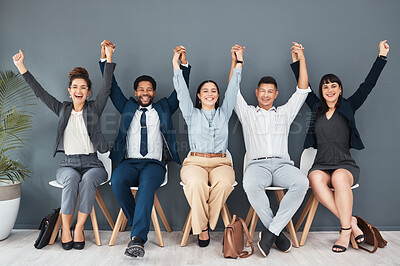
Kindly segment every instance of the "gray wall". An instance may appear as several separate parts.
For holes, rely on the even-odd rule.
[[[354,191],[354,212],[384,230],[400,230],[399,194],[400,180],[399,106],[399,48],[400,2],[395,0],[317,1],[182,1],[76,1],[39,1],[1,0],[0,5],[0,61],[2,70],[15,69],[10,57],[21,48],[25,53],[27,67],[47,90],[60,100],[67,100],[67,73],[75,66],[82,66],[88,69],[95,89],[100,87],[101,81],[98,65],[100,42],[105,39],[113,40],[118,46],[113,60],[118,63],[115,74],[126,96],[132,96],[132,81],[140,74],[151,74],[158,82],[157,99],[169,95],[172,90],[172,49],[179,44],[186,46],[192,67],[191,94],[202,80],[210,78],[216,80],[224,93],[227,83],[230,64],[230,48],[236,43],[246,46],[244,71],[241,87],[242,93],[249,103],[256,104],[254,90],[260,77],[267,74],[276,77],[281,91],[275,105],[284,104],[293,92],[296,84],[289,66],[291,41],[298,41],[304,45],[311,84],[316,87],[322,75],[330,72],[340,76],[344,85],[344,97],[350,96],[364,79],[377,55],[379,40],[388,39],[391,46],[388,63],[371,95],[356,115],[357,125],[367,149],[360,151],[352,150],[352,155],[361,168],[360,188]],[[61,190],[49,186],[48,182],[53,179],[63,155],[51,156],[56,133],[57,117],[38,101],[38,106],[31,110],[36,114],[31,139],[23,158],[33,172],[32,177],[22,187],[22,200],[16,228],[35,228],[43,216],[60,204]],[[189,208],[179,183],[179,165],[169,164],[169,184],[157,192],[172,229],[179,230],[183,224]],[[247,213],[249,204],[242,188],[242,163],[244,152],[241,127],[234,114],[230,122],[229,148],[233,156],[238,185],[227,201],[230,211],[244,218]],[[289,142],[290,155],[298,167],[306,130],[305,125],[310,114],[308,107],[304,106],[295,120]],[[102,119],[102,127],[105,136],[110,143],[115,139],[119,116],[109,100]],[[312,230],[338,230],[338,220],[320,205],[313,224]],[[180,156],[184,158],[188,151],[187,130],[181,115],[178,111],[174,119]],[[105,185],[100,190],[113,217],[116,218],[119,208],[109,186]],[[98,219],[101,228],[108,228],[105,219],[98,209]],[[222,228],[221,220],[218,229]]]

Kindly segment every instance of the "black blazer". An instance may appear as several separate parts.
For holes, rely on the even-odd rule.
[[[387,61],[379,57],[377,57],[365,80],[359,87],[353,95],[347,99],[342,98],[337,111],[347,119],[351,134],[350,135],[350,140],[349,147],[359,150],[364,149],[364,146],[360,137],[360,135],[356,127],[354,115],[356,111],[364,102],[369,94],[375,86],[380,74],[384,67]],[[321,101],[312,90],[308,95],[306,102],[312,112],[310,124],[307,133],[304,145],[304,149],[311,147],[317,148],[317,145],[314,131],[316,116],[316,110],[322,106]],[[290,64],[297,81],[299,76],[299,63],[298,61]]]
[[[113,73],[116,65],[115,63],[106,63],[105,73],[100,91],[99,91],[95,100],[90,100],[86,102],[83,108],[83,116],[90,140],[91,140],[94,146],[99,152],[103,153],[108,151],[108,144],[101,132],[101,129],[99,121],[102,113],[107,102],[110,92]],[[53,157],[60,151],[64,152],[63,141],[63,134],[68,123],[71,112],[73,108],[73,103],[68,101],[60,102],[46,91],[36,80],[28,70],[27,72],[22,75],[27,83],[34,92],[36,96],[40,98],[42,102],[46,104],[55,114],[59,116],[59,120],[56,140],[54,148]]]

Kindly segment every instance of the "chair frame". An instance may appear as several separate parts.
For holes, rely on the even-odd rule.
[[[300,240],[300,246],[303,246],[305,243],[318,206],[319,202],[311,189],[311,193],[303,210],[295,226],[295,231],[297,232],[301,226],[305,219],[307,217]],[[308,148],[303,151],[301,156],[300,163],[300,170],[306,175],[308,175],[308,172],[312,165],[314,161],[316,154],[316,149],[312,148]],[[358,245],[353,234],[352,233],[350,239],[352,245],[354,249],[358,249]],[[358,188],[360,184],[356,184],[351,187],[352,190]],[[307,155],[311,158],[306,158]],[[331,189],[333,192],[334,190],[332,187]]]
[[[95,198],[98,204],[107,220],[108,224],[110,225],[111,229],[114,229],[114,223],[112,218],[98,189],[96,191]],[[95,209],[93,205],[90,215],[91,220],[95,238],[96,245],[101,247],[101,241],[99,229]],[[99,187],[106,183],[110,181],[111,175],[111,160],[107,157],[109,156],[109,152],[102,154],[97,152],[98,157],[102,162],[107,172],[108,176],[107,181],[103,182]],[[55,225],[55,226],[49,241],[50,245],[54,244],[62,223],[61,214],[62,216],[61,209]],[[64,187],[55,180],[49,182],[49,185],[59,188],[63,188]],[[70,221],[70,226],[72,226],[73,216]],[[76,205],[75,204],[74,214],[76,209]],[[79,193],[78,196],[77,203],[79,199]]]
[[[164,247],[164,242],[162,237],[161,230],[157,215],[157,212],[167,232],[172,232],[163,210],[155,192],[154,197],[154,203],[152,209],[151,215],[151,219],[153,223],[159,245],[160,247]],[[121,207],[109,242],[109,246],[114,246],[119,231],[125,231],[126,226],[127,222],[127,219],[123,212]],[[166,165],[166,172],[164,181],[161,185],[160,188],[166,185],[168,181],[168,168]],[[130,187],[132,194],[136,199],[137,190],[138,192],[138,187]]]
[[[191,219],[192,219],[191,215],[192,211],[190,207],[190,210],[187,216],[186,220],[182,229],[183,235],[181,242],[181,247],[185,247],[187,243],[190,232],[192,228],[191,223]],[[232,217],[227,206],[226,202],[225,202],[221,209],[220,214],[223,220],[225,228],[227,226],[231,223]],[[227,149],[226,154],[227,158],[232,162],[232,168],[233,166],[233,162],[232,157],[229,151]],[[180,184],[182,188],[186,185],[182,182],[180,182]],[[233,185],[234,188],[237,184],[237,182],[235,182]],[[189,151],[188,155],[189,157],[190,153]]]
[[[253,238],[258,220],[258,216],[251,205],[250,206],[245,222],[248,227],[249,227],[249,231],[250,239],[254,239]],[[295,229],[292,219],[291,218],[289,222],[286,226],[286,228],[292,238],[293,246],[298,248],[300,246],[298,240]],[[265,188],[265,192],[268,191],[274,191],[278,204],[280,204],[280,203],[283,198],[285,194],[284,192],[285,188],[281,187],[277,187],[271,186]],[[248,160],[247,159],[247,155],[246,153],[244,157],[243,168],[243,177],[246,169]],[[247,242],[245,246],[249,246],[249,242]]]

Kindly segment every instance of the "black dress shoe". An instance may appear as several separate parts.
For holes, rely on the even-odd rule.
[[[136,236],[133,236],[126,249],[124,254],[131,257],[143,257],[145,253],[144,246],[144,242],[140,237]]]
[[[260,232],[259,237],[261,238],[257,244],[260,250],[264,257],[267,257],[273,244],[275,243],[277,237],[267,229]]]
[[[199,239],[199,235],[197,236],[198,238],[198,245],[201,247],[207,247],[209,245],[210,241],[210,239],[209,228],[202,230],[202,232],[206,232],[207,230],[208,234],[208,239],[206,240],[201,240]]]
[[[61,241],[61,243],[64,250],[71,250],[73,248],[74,244],[73,240],[70,241],[65,243]],[[71,232],[71,239],[72,237],[72,230]]]
[[[82,250],[85,246],[85,238],[83,241],[79,242],[74,241],[73,248],[78,250]],[[82,230],[83,235],[84,237],[84,233]]]
[[[292,246],[292,244],[290,240],[281,232],[277,238],[276,237],[275,244],[279,250],[286,253],[289,252]]]

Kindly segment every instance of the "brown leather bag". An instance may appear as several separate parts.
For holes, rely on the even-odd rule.
[[[244,258],[251,256],[254,252],[254,247],[251,239],[250,238],[248,230],[244,220],[234,215],[233,216],[232,222],[226,227],[224,232],[223,247],[223,253],[225,258],[235,258],[235,259],[239,257]],[[244,249],[244,242],[243,231],[246,235],[247,239],[251,247],[251,253],[242,249]]]
[[[357,215],[355,216],[357,220],[358,224],[358,225],[363,232],[366,238],[365,243],[369,244],[373,246],[374,246],[372,250],[370,250],[360,245],[359,244],[359,248],[360,248],[371,253],[374,253],[377,249],[378,247],[381,248],[385,247],[387,245],[387,241],[383,239],[378,229],[370,224],[366,221]]]

